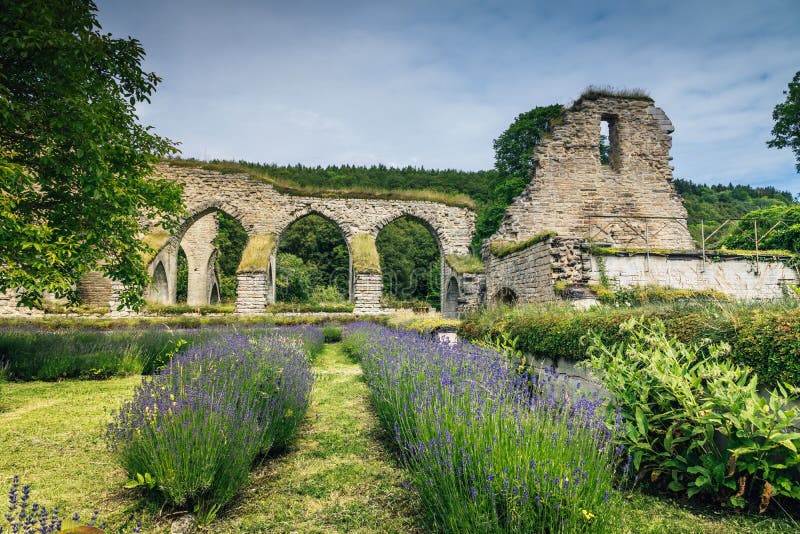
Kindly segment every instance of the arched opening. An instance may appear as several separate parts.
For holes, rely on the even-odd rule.
[[[159,304],[168,304],[170,298],[168,281],[165,267],[164,267],[163,262],[159,261],[154,270],[153,275],[152,292],[153,300]]]
[[[458,318],[458,301],[460,294],[458,283],[456,278],[454,276],[449,279],[446,288],[445,297],[442,306],[442,315],[446,318]]]
[[[187,302],[189,279],[189,269],[187,256],[182,246],[178,248],[177,260],[176,279],[176,295],[175,302],[178,304],[182,304]]]
[[[286,302],[298,304],[304,304],[326,308],[346,305],[350,298],[350,253],[344,233],[333,221],[319,214],[311,213],[296,220],[281,233],[277,249],[275,271],[275,294],[276,302]]]
[[[191,220],[180,235],[176,260],[175,302],[179,304],[185,303],[194,306],[235,302],[237,285],[236,273],[248,236],[239,222],[228,214],[218,210],[200,213]]]
[[[383,305],[390,308],[415,308],[428,306],[438,310],[441,305],[441,265],[442,255],[436,234],[425,221],[412,216],[404,215],[392,221],[381,229],[376,239],[376,246],[380,259],[381,269],[383,276]]]
[[[211,291],[209,299],[209,303],[212,305],[220,304],[220,293],[218,284],[214,280],[211,287]]]
[[[497,304],[508,305],[515,305],[518,299],[516,294],[511,288],[503,287],[496,293],[493,299],[493,303]]]
[[[216,272],[219,282],[217,303],[232,303],[236,300],[237,288],[237,270],[242,258],[242,254],[248,242],[248,235],[239,221],[222,211],[216,211],[218,231],[213,243],[216,251]],[[216,304],[212,300],[211,304]]]

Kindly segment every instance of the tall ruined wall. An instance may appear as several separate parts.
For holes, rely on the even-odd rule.
[[[588,238],[627,247],[646,247],[645,235],[650,248],[685,250],[696,248],[686,226],[687,213],[672,183],[672,169],[669,165],[672,125],[666,115],[650,101],[605,97],[582,99],[564,113],[562,123],[553,125],[551,136],[543,138],[534,150],[529,185],[507,210],[500,229],[491,239],[521,241],[546,231],[553,231],[564,237]],[[609,164],[601,164],[599,147],[600,125],[603,120],[608,121],[611,150]],[[636,219],[650,216],[657,219]]]

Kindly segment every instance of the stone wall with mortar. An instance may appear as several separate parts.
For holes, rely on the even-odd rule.
[[[420,221],[432,231],[443,254],[467,254],[474,230],[475,213],[468,209],[427,201],[327,198],[296,196],[280,193],[271,185],[243,174],[227,174],[195,168],[164,165],[157,167],[161,176],[181,183],[184,187],[184,197],[189,215],[184,223],[149,265],[148,270],[153,273],[159,261],[163,262],[170,284],[170,302],[174,302],[175,256],[179,246],[183,247],[188,258],[195,253],[207,258],[208,245],[216,234],[216,227],[205,223],[214,211],[220,210],[237,219],[249,235],[275,234],[279,240],[282,232],[296,220],[313,213],[324,217],[334,223],[342,232],[348,244],[355,235],[368,234],[375,238],[382,228],[399,217],[408,216]],[[274,301],[274,272],[272,276],[240,276],[239,280],[245,284],[237,296],[237,312],[248,313],[262,311],[265,304]],[[352,272],[352,297],[358,313],[369,313],[380,309],[380,274],[375,279],[375,273],[360,273]],[[265,269],[270,270],[274,264],[273,259]]]
[[[460,273],[455,270],[445,261],[442,266],[441,291],[443,296],[441,312],[445,318],[458,318],[467,312],[479,308],[484,301],[485,293],[485,273]],[[450,288],[454,285],[455,289]]]
[[[687,214],[680,197],[674,189],[670,159],[672,124],[663,112],[650,101],[605,97],[594,99],[582,99],[563,113],[563,120],[552,127],[551,135],[544,137],[534,149],[529,184],[507,210],[500,228],[492,239],[521,241],[546,231],[553,231],[562,237],[589,238],[626,247],[645,247],[645,235],[651,248],[690,250],[696,248],[686,225]],[[601,120],[608,120],[610,124],[611,151],[609,164],[601,164],[599,146]]]
[[[654,285],[693,290],[717,290],[735,299],[750,300],[774,299],[783,297],[787,284],[800,284],[800,278],[795,270],[780,261],[766,261],[762,258],[756,266],[755,258],[724,257],[704,262],[702,256],[695,254],[660,256],[637,254],[633,255],[593,256],[591,278],[593,282],[600,283],[601,271],[609,281],[612,287],[625,288]]]
[[[484,246],[483,257],[486,268],[486,303],[496,302],[502,289],[512,290],[518,303],[546,302],[556,300],[555,286],[556,282],[562,282],[566,285],[580,285],[588,281],[591,268],[587,248],[581,240],[567,239],[554,237],[500,258],[491,253],[488,246]]]

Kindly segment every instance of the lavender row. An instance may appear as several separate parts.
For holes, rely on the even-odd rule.
[[[305,347],[309,342],[300,332],[274,332],[249,337],[241,334],[225,335],[184,351],[175,356],[162,371],[138,386],[131,401],[124,404],[106,432],[109,445],[132,480],[145,480],[148,487],[160,492],[171,505],[193,505],[203,520],[210,521],[219,509],[244,485],[254,460],[271,449],[285,446],[294,433],[306,410],[313,379]]]
[[[606,529],[614,468],[620,453],[612,444],[612,436],[605,423],[600,399],[571,392],[557,376],[548,372],[536,377],[517,374],[501,354],[469,344],[447,345],[411,332],[400,332],[372,324],[352,324],[345,329],[345,348],[361,361],[381,423],[395,438],[403,464],[407,467],[426,511],[428,525],[432,530],[451,532],[597,532]]]

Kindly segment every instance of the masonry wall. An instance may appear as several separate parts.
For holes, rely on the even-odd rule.
[[[566,285],[580,285],[588,281],[591,265],[585,243],[579,240],[563,239],[555,237],[500,258],[491,253],[488,246],[484,246],[483,255],[486,271],[486,302],[490,303],[497,300],[498,295],[504,287],[514,292],[518,303],[527,303],[552,301],[556,299],[555,286],[556,282],[562,282]]]
[[[672,169],[669,165],[672,125],[666,115],[650,101],[603,97],[593,100],[582,99],[563,114],[563,122],[553,127],[551,136],[542,139],[534,151],[529,185],[507,210],[500,229],[491,239],[521,241],[546,231],[554,231],[561,237],[588,238],[627,247],[645,247],[645,237],[651,248],[688,250],[696,248],[686,226],[686,211],[672,183]],[[613,122],[611,164],[601,165],[599,147],[600,123],[605,118]],[[644,217],[659,217],[647,221]]]
[[[601,270],[614,286],[624,288],[639,286],[664,286],[676,288],[696,290],[717,290],[733,298],[745,300],[775,299],[783,296],[787,283],[796,284],[800,283],[800,278],[795,270],[778,261],[759,261],[757,267],[754,259],[745,259],[733,257],[704,262],[702,257],[695,255],[649,256],[638,254],[630,256],[611,256],[593,257],[591,279],[595,282],[600,282]]]

